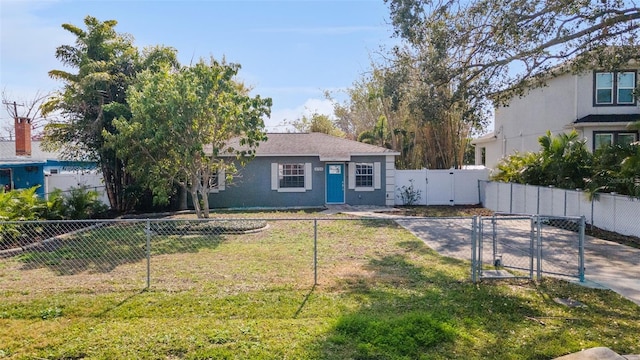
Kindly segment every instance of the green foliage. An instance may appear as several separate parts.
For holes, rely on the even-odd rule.
[[[387,118],[383,115],[380,115],[374,127],[370,130],[364,131],[358,135],[358,141],[369,144],[390,148],[391,146],[390,142],[392,133],[389,131]]]
[[[587,184],[587,188],[591,197],[598,192],[615,192],[621,194],[628,195],[640,198],[640,142],[631,144],[606,146],[595,151],[592,171],[593,173]]]
[[[585,141],[579,137],[577,132],[565,133],[554,136],[549,132],[538,139],[541,146],[541,151],[537,153],[514,154],[499,163],[497,173],[492,177],[494,180],[545,186],[551,185],[556,187],[568,189],[585,188],[586,182],[591,173],[592,154],[586,149]]]
[[[88,190],[84,187],[70,188],[68,195],[64,196],[64,210],[65,218],[75,220],[100,218],[106,216],[108,210],[108,206],[99,201],[99,195],[97,191],[93,190]]]
[[[336,127],[335,123],[328,116],[323,114],[313,113],[311,117],[303,116],[289,124],[294,127],[296,131],[304,133],[311,132],[316,132],[328,134],[334,136],[341,137],[345,137],[345,133]]]
[[[95,190],[88,190],[84,187],[72,188],[67,195],[58,189],[48,195],[48,200],[40,198],[36,193],[37,187],[33,187],[28,189],[21,189],[4,192],[0,192],[0,220],[7,221],[54,220],[72,219],[74,220],[96,218],[105,216],[109,208],[98,199],[99,195]]]
[[[522,95],[532,88],[544,86],[546,81],[560,74],[590,70],[595,67],[609,69],[624,68],[630,59],[637,59],[640,10],[628,2],[568,0],[563,1],[523,0],[505,2],[501,0],[458,0],[442,1],[420,0],[384,0],[389,6],[394,33],[402,42],[383,55],[388,63],[373,67],[374,76],[355,87],[348,105],[336,108],[336,115],[348,122],[360,124],[360,118],[374,118],[382,114],[394,122],[389,129],[402,129],[412,145],[404,150],[404,141],[392,140],[392,148],[402,152],[397,168],[457,168],[463,165],[468,138],[486,127],[494,106],[507,104],[514,96]],[[369,120],[365,129],[359,129],[358,134],[374,129],[375,121]],[[579,174],[560,174],[566,178],[577,178]],[[382,106],[369,106],[369,97]],[[346,111],[363,108],[368,111]],[[385,72],[377,69],[385,66]]]
[[[127,100],[131,109],[132,119],[122,117],[113,121],[116,132],[103,131],[106,147],[125,160],[127,171],[153,192],[154,202],[160,204],[167,203],[176,183],[191,193],[198,217],[208,217],[208,196],[210,188],[215,185],[214,178],[223,174],[228,182],[236,171],[236,159],[241,165],[252,158],[259,143],[266,140],[263,117],[270,114],[271,98],[250,97],[246,88],[234,79],[241,66],[210,59],[209,63],[203,60],[194,65],[175,69],[165,65],[154,71],[147,70],[139,74],[137,81],[127,92]],[[233,137],[237,142],[233,144],[228,143]]]
[[[132,186],[136,181],[124,170],[125,164],[116,156],[115,151],[104,147],[103,132],[110,133],[114,131],[113,120],[117,118],[129,118],[131,114],[126,98],[126,90],[135,82],[138,73],[147,68],[155,69],[162,65],[175,66],[177,56],[173,49],[162,47],[154,47],[147,49],[141,54],[134,45],[131,35],[115,32],[116,20],[101,21],[88,15],[84,20],[86,30],[71,24],[62,24],[63,28],[77,37],[74,45],[60,45],[56,51],[56,58],[66,67],[75,71],[53,70],[49,72],[49,76],[65,83],[62,89],[50,98],[42,107],[44,114],[55,111],[62,115],[62,122],[48,124],[44,130],[44,146],[49,149],[61,149],[67,158],[97,161],[101,168],[105,182],[106,189],[112,208],[118,211],[129,211],[136,205],[137,198],[125,195],[127,187]]]
[[[6,192],[3,189],[0,193],[0,219],[7,221],[20,221],[33,220],[42,218],[42,214],[46,213],[47,207],[46,203],[41,200],[36,193],[37,187],[32,187],[32,188],[21,190],[14,190]]]
[[[570,133],[553,136],[548,132],[545,136],[540,137],[541,151],[537,153],[514,154],[505,159],[498,164],[496,173],[492,176],[492,180],[525,184],[546,186],[550,185],[566,189],[586,189],[591,198],[599,192],[614,192],[635,197],[640,197],[640,143],[606,146],[597,150],[592,154],[587,151],[584,140],[578,139],[578,134],[574,131]]]

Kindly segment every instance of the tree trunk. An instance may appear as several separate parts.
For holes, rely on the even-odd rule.
[[[194,210],[198,218],[202,218],[202,211],[200,205],[200,200],[198,196],[198,192],[196,187],[192,184],[190,192],[192,197],[192,201],[194,205]]]
[[[118,197],[116,193],[115,186],[115,181],[111,167],[109,167],[103,159],[101,162],[101,167],[103,176],[103,180],[105,185],[105,189],[110,203],[110,207],[114,210],[119,211]]]
[[[204,214],[204,218],[209,218],[209,206],[208,191],[202,191],[201,194],[203,201],[202,200],[203,207],[202,209]]]

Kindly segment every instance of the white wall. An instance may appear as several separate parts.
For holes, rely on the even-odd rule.
[[[96,190],[99,195],[99,200],[109,206],[109,201],[106,193],[102,175],[94,171],[79,171],[77,172],[66,172],[55,174],[49,174],[45,176],[45,194],[52,192],[56,189],[67,191],[73,188],[77,188],[82,186],[86,187],[90,190]]]
[[[548,80],[547,86],[531,90],[522,97],[517,96],[511,99],[507,106],[495,108],[494,140],[484,140],[475,144],[479,148],[486,147],[486,159],[485,166],[495,169],[500,159],[518,152],[537,152],[540,148],[538,137],[545,135],[548,129],[554,135],[576,129],[581,137],[587,140],[587,148],[592,149],[593,131],[601,130],[617,131],[626,129],[624,124],[572,124],[578,119],[588,115],[609,114],[638,114],[640,110],[640,102],[635,106],[593,106],[594,75],[592,71],[587,71],[579,75],[567,74]]]
[[[483,206],[494,211],[523,214],[534,214],[560,216],[585,216],[587,222],[599,228],[619,233],[625,235],[640,236],[640,199],[635,199],[625,196],[610,194],[599,194],[597,199],[589,200],[586,193],[580,191],[496,182],[481,182],[481,194],[483,194]]]
[[[412,180],[414,189],[420,192],[420,200],[414,205],[464,205],[479,204],[480,200],[478,180],[488,180],[490,170],[486,169],[430,170],[425,169],[419,170],[396,170],[395,175],[396,196],[395,205],[404,205],[400,195],[403,186],[407,187],[411,186]]]

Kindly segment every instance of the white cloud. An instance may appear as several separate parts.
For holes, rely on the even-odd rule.
[[[333,119],[333,102],[327,99],[308,98],[302,105],[294,108],[274,109],[272,111],[271,118],[266,120],[265,124],[268,132],[282,132],[293,131],[292,127],[285,125],[285,121],[290,122],[305,116],[309,117],[315,113],[327,115]]]

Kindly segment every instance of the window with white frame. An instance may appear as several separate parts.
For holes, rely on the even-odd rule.
[[[279,164],[279,188],[304,188],[305,183],[304,180],[305,177],[304,164]]]
[[[356,187],[373,187],[373,163],[355,163],[355,177]]]
[[[634,105],[636,101],[634,96],[634,92],[636,87],[636,71],[617,71],[615,72],[595,72],[594,97],[594,105],[598,106],[605,105]]]
[[[311,163],[272,163],[271,173],[272,172],[271,186],[272,190],[276,190],[280,192],[303,192],[307,190],[311,190],[311,180],[312,176],[311,172]]]
[[[373,191],[381,188],[381,163],[379,162],[368,163],[362,162],[352,162],[348,164],[349,172],[348,181],[349,189],[357,191]]]

